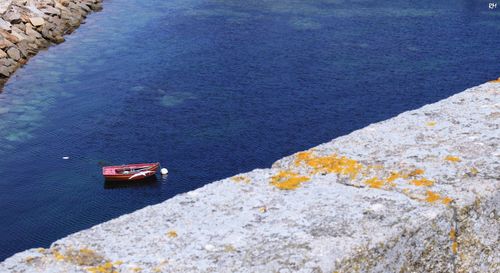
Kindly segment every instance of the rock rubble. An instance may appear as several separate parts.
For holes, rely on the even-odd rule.
[[[60,43],[64,41],[64,35],[68,34],[75,30],[83,21],[90,12],[94,11],[98,11],[102,9],[102,0],[1,0],[0,7],[0,85],[4,84],[12,73],[40,50],[54,43]]]

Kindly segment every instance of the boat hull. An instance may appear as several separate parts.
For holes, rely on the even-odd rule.
[[[150,177],[154,176],[161,165],[158,163],[142,163],[140,164],[132,164],[117,166],[109,166],[103,167],[103,175],[106,181],[132,181],[143,180]]]

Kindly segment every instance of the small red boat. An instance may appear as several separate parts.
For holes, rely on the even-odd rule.
[[[118,166],[107,166],[103,167],[102,172],[106,180],[111,181],[126,181],[139,180],[147,178],[155,175],[160,165],[159,163],[142,163],[138,164],[130,164]]]

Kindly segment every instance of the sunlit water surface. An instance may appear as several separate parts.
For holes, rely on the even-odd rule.
[[[199,187],[209,182],[260,167],[268,167],[278,158],[308,148],[410,109],[445,98],[464,89],[500,76],[500,12],[487,10],[487,1],[400,1],[274,0],[270,1],[206,0],[114,0],[105,2],[103,12],[91,15],[85,24],[63,43],[37,55],[9,81],[0,98],[0,260],[27,248],[46,247],[53,241],[71,233]],[[105,184],[100,174],[101,164],[158,161],[171,170],[168,179],[122,187]]]

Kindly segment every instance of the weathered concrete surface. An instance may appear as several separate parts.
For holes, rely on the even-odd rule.
[[[500,272],[500,176],[500,80],[472,88],[447,99],[372,125],[309,150],[281,159],[270,169],[260,169],[210,184],[204,187],[69,236],[56,242],[48,249],[33,249],[17,254],[0,264],[0,272]]]
[[[89,12],[100,10],[101,6],[102,0],[0,0],[0,88],[14,72],[18,68],[39,51],[53,43],[60,43],[64,41],[63,35],[70,33],[81,24]]]

